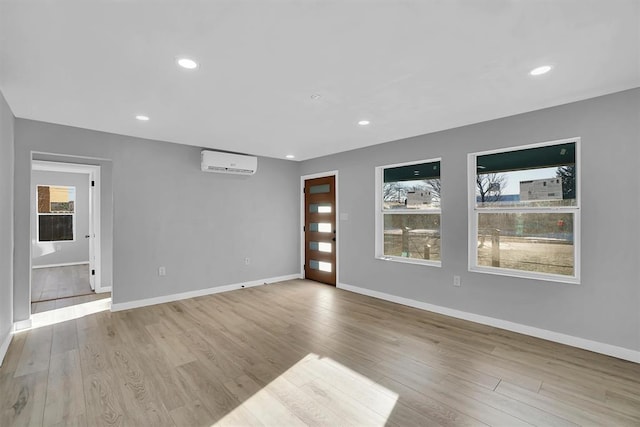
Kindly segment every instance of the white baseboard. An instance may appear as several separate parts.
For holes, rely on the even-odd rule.
[[[11,330],[7,335],[2,341],[0,345],[0,368],[2,365],[5,357],[13,337],[13,334]]]
[[[216,287],[192,291],[144,299],[120,303],[113,303],[111,307],[112,312],[171,302],[186,299],[192,298],[251,287],[264,285],[266,284],[301,278],[301,274],[297,273],[288,275],[269,278]]]
[[[640,363],[640,351],[629,349],[547,330],[504,320],[467,312],[410,299],[355,286],[339,283],[337,287],[344,290],[396,303],[407,306],[448,316],[494,327],[531,336],[583,349],[629,361]]]
[[[14,326],[13,328],[14,332],[18,332],[23,330],[30,329],[32,325],[32,321],[31,318],[20,321],[14,322]]]
[[[102,286],[99,288],[95,289],[95,293],[99,294],[100,293],[105,293],[112,292],[112,286]]]
[[[40,265],[32,265],[32,269],[48,268],[57,267],[63,267],[67,266],[80,265],[89,264],[89,261],[84,261],[82,262],[61,263],[56,264]]]

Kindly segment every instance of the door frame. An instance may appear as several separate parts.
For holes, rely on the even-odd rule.
[[[94,181],[94,186],[89,185],[89,233],[93,235],[89,243],[89,264],[91,269],[95,269],[99,273],[94,276],[94,291],[98,293],[111,292],[111,287],[103,287],[101,280],[101,225],[101,213],[100,206],[101,194],[100,165],[79,164],[62,162],[37,160],[31,159],[31,171],[45,171],[84,174],[88,175],[89,182]],[[30,252],[29,265],[30,269],[29,298],[31,302],[31,274],[33,267],[32,263],[33,259],[33,246],[31,243],[36,236],[30,236]],[[31,182],[30,189],[31,194],[30,201],[30,215],[34,214],[36,208],[35,203],[35,197],[33,186],[33,182]],[[32,231],[32,227],[30,227],[30,234]]]
[[[340,222],[339,199],[339,171],[336,170],[316,173],[301,176],[299,193],[300,195],[300,220],[299,224],[300,234],[300,277],[304,278],[305,273],[304,268],[306,247],[305,246],[305,233],[304,229],[305,219],[305,199],[304,186],[306,180],[325,177],[334,176],[335,180],[335,208],[336,214],[335,219],[336,234],[335,255],[336,263],[335,267],[336,271],[336,287],[339,287],[339,267],[340,263],[339,256],[339,248],[341,240],[340,235]]]

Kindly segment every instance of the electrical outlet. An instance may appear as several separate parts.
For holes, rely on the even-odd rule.
[[[454,276],[453,279],[453,285],[457,287],[460,287],[461,285],[461,280],[460,276]]]
[[[158,268],[158,276],[166,276],[166,267],[162,266]]]
[[[246,257],[244,260],[245,265],[249,265],[250,263],[250,258]]]

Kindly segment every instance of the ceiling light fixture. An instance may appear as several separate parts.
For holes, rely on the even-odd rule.
[[[370,121],[368,120],[360,120],[359,122],[358,120],[358,125],[362,126],[366,126],[370,124]]]
[[[287,159],[294,159],[295,157],[294,155],[290,154],[289,154],[285,156]]]
[[[136,115],[136,117],[135,118],[140,121],[148,121],[151,119],[147,116],[143,115]]]
[[[531,70],[529,74],[533,76],[537,76],[545,74],[549,72],[552,68],[552,66],[548,65],[543,65],[545,66],[540,66]]]
[[[198,63],[194,60],[189,58],[183,58],[185,57],[181,58],[178,58],[177,61],[178,65],[186,69],[194,69],[198,67]]]
[[[313,100],[317,100],[321,98],[323,96],[320,94],[315,93],[317,94],[312,94],[310,98]]]

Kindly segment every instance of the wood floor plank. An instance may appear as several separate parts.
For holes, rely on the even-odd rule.
[[[163,426],[171,426],[173,422],[165,406],[159,400],[157,396],[152,382],[140,365],[141,361],[137,358],[134,350],[121,347],[112,349],[110,354],[112,362],[113,369],[116,375],[125,386],[120,388],[123,398],[127,413],[133,413],[140,417],[144,425]]]
[[[20,359],[14,375],[16,377],[29,374],[48,371],[51,355],[52,335],[53,329],[52,325],[36,329],[29,332],[26,338]]]
[[[78,344],[77,329],[75,320],[54,324],[53,329],[52,344],[51,353],[52,357],[56,355],[64,353],[71,350],[78,350]]]
[[[22,331],[13,334],[11,344],[7,350],[2,366],[0,366],[0,373],[13,375],[18,367],[22,353],[28,334],[28,332]]]
[[[399,382],[387,377],[384,377],[377,381],[381,385],[388,388],[389,390],[393,390],[400,395],[400,402],[416,412],[421,414],[425,420],[433,421],[436,424],[444,426],[487,426],[488,424],[482,422],[466,414],[454,405],[448,405],[433,397],[410,388]],[[441,400],[449,400],[447,398]]]
[[[82,374],[78,349],[74,349],[63,353],[52,355],[47,384],[44,417],[44,424],[58,424],[74,420],[85,414],[85,400],[84,396]]]
[[[111,362],[108,356],[107,346],[97,340],[90,341],[86,341],[79,345],[80,362],[84,375],[87,375],[105,371],[112,368]]]
[[[10,373],[0,377],[0,381],[4,383],[0,389],[2,392],[0,395],[0,400],[2,404],[0,408],[0,425],[5,426],[38,426],[43,425],[44,410],[46,395],[47,379],[48,375],[46,371],[42,371],[31,374],[26,374],[10,378]]]
[[[244,375],[233,380],[225,382],[224,387],[238,399],[244,403],[241,406],[242,410],[241,414],[233,414],[234,418],[238,417],[258,420],[265,425],[283,425],[294,426],[317,425],[316,422],[309,424],[311,420],[315,421],[310,413],[305,413],[307,422],[303,419],[299,418],[298,414],[284,403],[274,394],[270,388],[265,388],[251,379],[250,377]],[[239,412],[236,407],[233,412]],[[250,415],[242,413],[248,411]]]
[[[120,386],[120,381],[113,369],[90,374],[84,377],[84,385],[87,413],[87,418],[89,425],[110,426],[122,426],[126,424],[132,424],[135,419],[135,417],[126,413],[122,398]]]
[[[183,379],[179,376],[177,371],[165,357],[165,353],[155,346],[151,345],[147,345],[139,348],[135,352],[136,356],[140,362],[140,367],[144,371],[157,399],[162,402],[165,407],[170,413],[174,409],[187,406],[198,398],[198,394],[196,392],[189,390]]]
[[[83,414],[78,416],[71,419],[68,419],[57,424],[54,424],[50,426],[52,427],[89,427],[86,416],[87,415]]]
[[[610,413],[602,413],[599,408],[595,408],[590,405],[585,405],[563,396],[559,399],[528,391],[504,381],[497,386],[496,392],[523,402],[547,412],[556,414],[561,417],[580,425],[588,425],[601,424],[605,425],[608,423],[619,426],[637,426],[639,422],[622,414]]]
[[[537,424],[553,426],[576,427],[577,424],[561,417],[545,411],[521,401],[504,395],[500,393],[493,392],[487,393],[485,389],[472,383],[460,379],[452,376],[447,379],[447,384],[451,385],[456,389],[458,393],[465,395],[522,420],[535,420]]]
[[[178,426],[207,427],[211,427],[211,421],[214,417],[199,400],[195,400],[192,402],[176,408],[170,411],[170,415],[174,423]],[[234,419],[232,425],[238,426],[245,425],[252,425],[249,423],[240,421],[246,421],[246,419],[240,420]]]
[[[149,334],[155,341],[155,345],[163,351],[166,357],[170,362],[172,366],[176,367],[188,363],[196,361],[198,359],[189,348],[184,346],[179,337],[172,333],[168,332],[159,324],[146,325],[146,329]]]
[[[303,386],[300,390],[317,403],[344,420],[345,424],[356,425],[383,426],[387,419],[387,415],[381,415],[379,412],[373,411],[359,402],[354,398],[332,387],[320,378],[312,382]]]
[[[241,402],[223,385],[232,378],[225,378],[223,374],[213,371],[200,361],[195,361],[177,367],[178,372],[191,389],[196,390],[200,397],[200,400],[203,404],[216,420],[223,417],[237,407]]]

